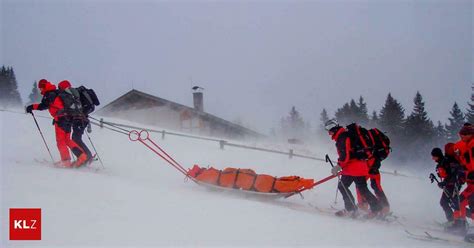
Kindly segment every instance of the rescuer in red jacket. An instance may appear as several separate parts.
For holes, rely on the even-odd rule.
[[[59,96],[55,85],[45,79],[41,79],[38,84],[38,87],[43,97],[40,103],[32,104],[26,107],[26,112],[31,114],[33,110],[44,110],[48,109],[52,117],[55,128],[57,146],[62,160],[56,163],[56,164],[67,167],[78,167],[84,164],[87,160],[87,156],[83,150],[70,138],[72,123],[68,117],[63,112],[64,107],[63,102]],[[75,162],[71,163],[71,159],[68,147],[77,158]]]
[[[351,145],[351,140],[346,130],[334,120],[331,120],[326,123],[326,129],[328,133],[336,143],[336,146],[339,157],[337,166],[333,167],[332,173],[336,174],[341,170],[341,177],[338,186],[339,191],[340,191],[344,201],[345,209],[337,212],[336,215],[340,216],[351,215],[355,215],[357,212],[357,207],[353,196],[349,188],[353,181],[361,195],[366,199],[369,204],[371,212],[368,216],[375,216],[380,212],[381,208],[376,197],[368,190],[366,178],[368,175],[368,168],[367,161],[362,160],[355,158],[354,150]]]

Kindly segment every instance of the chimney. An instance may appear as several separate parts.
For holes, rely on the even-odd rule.
[[[193,92],[193,96],[194,108],[199,111],[203,112],[204,111],[203,102],[203,92]]]

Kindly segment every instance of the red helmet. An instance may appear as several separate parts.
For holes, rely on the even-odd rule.
[[[61,81],[58,85],[59,89],[64,90],[71,87],[71,83],[67,80],[65,80]]]
[[[41,79],[38,84],[38,88],[40,89],[44,89],[49,82],[45,79]]]
[[[56,86],[45,79],[41,79],[38,84],[38,88],[39,88],[42,95],[49,91],[56,90]]]

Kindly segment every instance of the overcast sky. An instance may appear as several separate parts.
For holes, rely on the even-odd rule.
[[[424,96],[429,114],[433,120],[446,121],[455,100],[465,109],[471,93],[470,87],[473,82],[473,1],[198,1],[107,1],[101,0],[49,1],[1,0],[1,37],[0,64],[14,67],[22,96],[26,100],[33,81],[46,78],[55,83],[65,78],[76,84],[84,84],[95,89],[105,104],[133,88],[186,105],[192,105],[191,86],[196,85],[204,87],[205,110],[231,121],[238,119],[265,133],[272,127],[278,126],[279,120],[294,105],[313,126],[318,125],[319,114],[324,106],[331,114],[346,101],[364,95],[370,111],[381,108],[388,92],[401,102],[409,114],[417,89]]]

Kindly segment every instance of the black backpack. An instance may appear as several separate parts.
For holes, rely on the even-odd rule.
[[[58,96],[60,97],[63,102],[64,108],[59,112],[62,114],[69,116],[76,117],[80,117],[84,115],[81,100],[80,94],[78,90],[74,88],[70,88],[63,90],[59,90]]]
[[[351,143],[351,148],[355,158],[363,160],[368,159],[372,154],[372,149],[374,145],[373,141],[370,137],[368,130],[360,126],[355,123],[352,123],[346,127]]]
[[[390,153],[391,149],[390,144],[390,138],[384,133],[378,129],[374,128],[369,130],[369,134],[371,139],[372,140],[374,145],[373,148],[373,155],[381,160],[383,160],[387,158]]]
[[[100,100],[99,102],[98,98],[93,89],[89,89],[83,86],[81,86],[77,88],[78,93],[79,92],[82,108],[83,114],[87,116],[95,110],[95,106],[99,106],[100,104]]]

